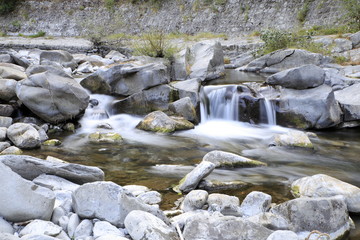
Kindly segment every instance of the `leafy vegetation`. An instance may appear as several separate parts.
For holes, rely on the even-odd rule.
[[[306,0],[303,6],[299,11],[297,15],[297,17],[298,21],[302,24],[304,23],[310,9],[310,6],[311,0]]]
[[[19,2],[19,0],[0,0],[0,15],[7,14],[13,11],[16,7]]]
[[[33,38],[44,37],[46,34],[47,33],[43,31],[39,31],[38,33],[31,35],[25,35],[20,33],[19,36],[29,38]]]

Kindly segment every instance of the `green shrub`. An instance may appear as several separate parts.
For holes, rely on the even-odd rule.
[[[345,17],[347,18],[348,24],[352,30],[353,29],[355,31],[359,31],[360,29],[360,0],[342,0],[342,4],[344,8],[346,11]]]
[[[16,7],[16,5],[20,2],[17,0],[0,0],[0,15],[7,14],[13,11]]]
[[[109,10],[113,10],[115,5],[115,0],[104,0],[105,2],[105,7]]]
[[[299,11],[297,15],[297,18],[298,20],[302,25],[305,21],[307,16],[310,9],[310,0],[309,0],[305,1],[305,2],[303,6]]]

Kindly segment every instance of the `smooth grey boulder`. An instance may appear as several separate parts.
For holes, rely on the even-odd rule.
[[[206,210],[193,210],[195,211],[191,211],[183,213],[182,213],[171,218],[171,223],[176,226],[176,225],[179,226],[180,229],[183,229],[186,223],[195,219],[205,218],[213,216],[223,216],[221,213],[217,212],[210,212]]]
[[[254,72],[258,71],[263,72],[274,73],[288,69],[302,66],[303,65],[312,64],[317,66],[328,63],[332,60],[330,58],[317,53],[313,53],[305,50],[299,49],[287,49],[283,50],[278,50],[261,57],[251,62],[246,66],[239,69],[241,70]]]
[[[4,151],[5,149],[11,146],[9,142],[0,142],[0,152]]]
[[[272,199],[272,197],[268,194],[261,192],[255,191],[253,191],[247,195],[241,204],[239,210],[242,216],[244,217],[248,217],[267,212],[269,210]]]
[[[291,231],[285,230],[279,230],[274,232],[265,240],[296,240],[300,240],[300,239],[297,235],[297,234]]]
[[[261,225],[269,229],[274,230],[286,230],[290,228],[290,224],[289,224],[288,220],[281,216],[273,214],[274,213],[268,212],[265,212],[246,218],[247,220],[259,225]]]
[[[65,229],[70,237],[74,237],[75,233],[76,230],[79,225],[81,220],[80,219],[78,215],[74,213],[73,213],[69,216],[68,220],[66,229]],[[65,218],[64,220],[66,220]]]
[[[0,155],[21,155],[23,153],[21,149],[15,146],[11,146],[7,148],[2,151],[1,151]]]
[[[0,104],[0,116],[10,117],[13,113],[15,109],[14,108],[12,105],[6,104]]]
[[[169,75],[166,66],[162,63],[155,63],[147,64],[139,63],[139,65],[131,64],[121,64],[109,67],[100,68],[94,73],[83,79],[80,83],[83,87],[89,90],[93,93],[113,95],[129,96],[142,91],[143,90],[163,84],[167,84],[169,81]]]
[[[173,74],[172,79],[177,80],[184,80],[193,78],[197,78],[203,81],[211,80],[219,77],[223,75],[225,71],[224,64],[224,56],[222,48],[220,42],[208,41],[205,41],[194,44],[191,48],[187,48],[183,50],[175,56],[175,60],[172,66],[173,70]]]
[[[0,181],[2,185],[3,192],[0,196],[0,215],[9,221],[16,222],[26,221],[34,219],[50,220],[53,211],[55,200],[55,195],[51,190],[36,185],[22,178],[2,163],[0,163]]]
[[[338,101],[343,112],[344,116],[344,121],[350,121],[359,120],[360,118],[360,97],[358,93],[359,93],[360,89],[360,85],[359,83],[334,92],[336,101]]]
[[[162,200],[161,194],[159,192],[155,191],[149,191],[138,195],[137,198],[138,199],[142,202],[146,204],[152,205],[157,204],[159,204]]]
[[[63,50],[51,50],[47,51],[42,51],[40,55],[40,64],[43,65],[52,65],[57,64],[65,68],[71,68],[73,71],[77,66],[77,64],[75,60],[72,55],[68,52]]]
[[[224,215],[227,215],[240,216],[239,209],[240,202],[238,197],[227,195],[226,194],[212,193],[213,194],[209,194],[207,201],[208,207],[209,205],[208,210],[212,212],[219,212]]]
[[[185,118],[187,120],[191,122],[196,123],[199,121],[197,115],[195,108],[195,106],[193,105],[191,100],[190,97],[186,97],[178,100],[169,104],[169,110],[171,111],[175,114]]]
[[[352,43],[352,47],[355,48],[359,47],[360,45],[360,31],[356,33],[355,33],[350,36],[350,40]]]
[[[4,127],[7,128],[11,126],[13,122],[13,119],[10,117],[6,117],[0,116],[0,127]]]
[[[205,179],[201,180],[198,186],[199,189],[203,189],[204,190],[213,192],[216,191],[224,190],[237,189],[241,189],[245,188],[250,185],[249,184],[239,180],[228,181],[224,181],[213,179]]]
[[[310,148],[312,149],[314,147],[308,136],[305,132],[296,130],[289,130],[288,132],[274,135],[270,144],[268,145],[275,146],[295,147],[306,148]]]
[[[16,87],[17,81],[16,81],[12,79],[1,79],[0,77],[0,100],[9,101],[16,98]]]
[[[19,237],[12,235],[14,234],[5,233],[1,233],[0,231],[0,239],[5,240],[20,240],[20,238],[17,238]]]
[[[177,90],[169,85],[161,85],[150,88],[134,94],[124,99],[117,101],[113,102],[113,114],[118,114],[123,113],[143,115],[157,110],[164,111],[168,110],[169,106],[169,103],[178,100],[178,94]]]
[[[89,219],[85,219],[80,222],[80,223],[76,228],[73,236],[69,236],[74,238],[76,239],[79,239],[88,237],[92,236],[93,228],[93,223]]]
[[[0,78],[6,79],[10,79],[17,80],[15,81],[21,80],[27,77],[25,73],[25,69],[23,67],[10,63],[0,63]]]
[[[315,88],[303,90],[285,89],[286,88],[280,90],[280,95],[276,115],[278,124],[283,126],[307,129],[312,128],[319,129],[328,128],[336,125],[341,122],[341,110],[335,98],[332,88],[326,85],[322,85]]]
[[[108,222],[104,221],[96,221],[93,228],[93,235],[96,240],[99,237],[109,235],[123,237],[125,236],[123,232],[121,231],[116,227]]]
[[[254,160],[235,154],[228,152],[216,150],[215,150],[208,153],[203,157],[203,161],[208,161],[214,163],[216,167],[252,167],[263,166],[267,166],[267,164],[259,161]]]
[[[150,191],[150,189],[148,187],[139,185],[126,185],[121,187],[125,188],[124,189],[128,191],[135,196],[139,196],[139,195]]]
[[[292,194],[296,197],[311,197],[315,198],[322,197],[329,197],[339,195],[344,196],[345,200],[349,212],[360,213],[360,188],[327,175],[323,174],[317,174],[315,175],[301,178],[293,182],[291,186]]]
[[[56,123],[75,118],[85,110],[89,102],[89,96],[85,89],[78,84],[74,79],[70,77],[62,71],[54,72],[56,71],[48,71],[31,75],[25,80],[18,82],[16,89],[16,93],[18,97],[23,103],[27,107],[34,113],[44,120],[51,123]]]
[[[62,230],[63,229],[59,226],[49,221],[39,220],[34,220],[27,225],[19,232],[19,236],[22,237],[22,236],[31,234],[38,235],[46,235],[54,237],[58,235],[59,235]]]
[[[159,218],[147,212],[139,210],[134,210],[129,213],[125,219],[125,226],[130,235],[133,240],[151,239],[164,240],[178,240],[179,238],[175,230],[167,225]]]
[[[3,141],[7,139],[6,132],[7,132],[7,128],[5,127],[0,127],[0,141]],[[3,149],[1,150],[0,148],[0,152],[3,150],[5,149]]]
[[[190,192],[190,191],[195,189],[201,180],[210,174],[215,168],[215,164],[212,163],[207,161],[203,161],[198,165],[189,173],[182,179],[180,181],[178,186],[174,187],[175,192],[176,191],[180,191],[185,193]]]
[[[14,144],[16,146],[23,149],[28,149],[40,147],[41,143],[39,132],[30,124],[22,123],[16,123],[7,128],[7,135],[8,137]]]
[[[96,167],[92,167],[78,164],[74,164],[63,162],[54,162],[41,159],[24,155],[19,156],[0,156],[0,162],[11,168],[13,171],[17,173],[25,179],[32,180],[42,174],[46,174],[55,175],[66,179],[75,183],[81,184],[89,182],[99,181],[104,179],[104,172],[100,169]]]
[[[96,218],[107,221],[118,227],[122,227],[125,219],[129,212],[133,210],[141,210],[149,212],[165,220],[165,216],[157,207],[145,204],[140,201],[131,195],[131,196],[120,186],[111,182],[95,182],[93,183],[88,183],[81,186],[73,193],[73,207],[76,213],[82,218]]]
[[[14,234],[15,231],[12,225],[1,217],[0,218],[0,233],[5,233]]]
[[[350,229],[349,216],[344,198],[341,196],[334,196],[336,197],[322,198],[312,198],[304,197],[288,201],[275,206],[270,210],[273,214],[282,216],[290,222],[290,230],[296,232],[300,237],[304,238],[308,236],[311,231],[316,230],[330,235],[331,239],[340,239],[346,235]]]
[[[53,211],[52,217],[51,218],[51,222],[52,222],[57,225],[59,225],[59,221],[61,217],[63,217],[67,215],[66,210],[65,212],[64,208],[60,207],[55,207]]]
[[[211,216],[207,217],[199,216],[198,217],[194,216],[191,220],[186,222],[183,233],[185,240],[225,240],[223,239],[232,240],[266,240],[268,236],[272,233],[272,231],[262,226],[253,223],[241,218],[232,216]]]
[[[298,89],[300,90],[304,89],[317,87],[323,84],[325,80],[325,71],[321,68],[315,65],[304,65],[299,67],[293,68],[279,72],[271,76],[266,79],[266,83],[273,85],[279,85],[286,88]]]
[[[46,72],[52,72],[56,74],[57,73],[61,72],[64,74],[68,75],[61,66],[55,65],[44,65],[32,64],[34,65],[30,65],[26,70],[26,74],[28,77],[34,74],[36,74]],[[69,76],[70,78],[70,75]]]
[[[32,180],[34,183],[41,186],[46,187],[52,190],[64,190],[75,191],[79,186],[79,185],[69,181],[65,179],[54,175],[42,174]]]
[[[179,98],[182,99],[180,98],[190,97],[191,100],[193,105],[197,108],[199,106],[200,100],[199,95],[201,84],[201,80],[196,78],[197,79],[191,79],[182,81],[172,82],[169,84],[177,90],[179,94]]]
[[[180,209],[184,211],[185,212],[193,211],[198,209],[202,209],[206,203],[208,198],[209,193],[203,190],[192,190],[186,195],[183,201],[180,206]]]
[[[13,63],[13,59],[10,54],[4,53],[5,54],[0,54],[0,63]]]

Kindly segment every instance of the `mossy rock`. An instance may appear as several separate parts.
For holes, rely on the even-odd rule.
[[[182,117],[179,117],[171,116],[171,119],[175,121],[175,128],[176,132],[178,130],[187,130],[192,129],[194,128],[194,124]]]
[[[4,150],[0,153],[0,155],[20,155],[24,152],[22,150],[17,147],[13,146],[9,147]]]
[[[106,133],[97,132],[89,134],[88,138],[89,138],[91,142],[96,142],[111,143],[120,142],[123,140],[122,136],[118,133]]]
[[[313,149],[314,147],[308,136],[304,132],[293,130],[292,130],[288,132],[289,133],[275,135],[274,138],[273,142],[275,146],[295,147],[304,148],[309,148]]]
[[[62,144],[62,142],[60,140],[56,139],[51,139],[44,141],[42,144],[45,146],[58,146]]]

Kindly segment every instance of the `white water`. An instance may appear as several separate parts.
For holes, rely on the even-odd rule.
[[[267,117],[268,125],[276,125],[276,113],[274,103],[265,97],[264,100],[265,108]]]

